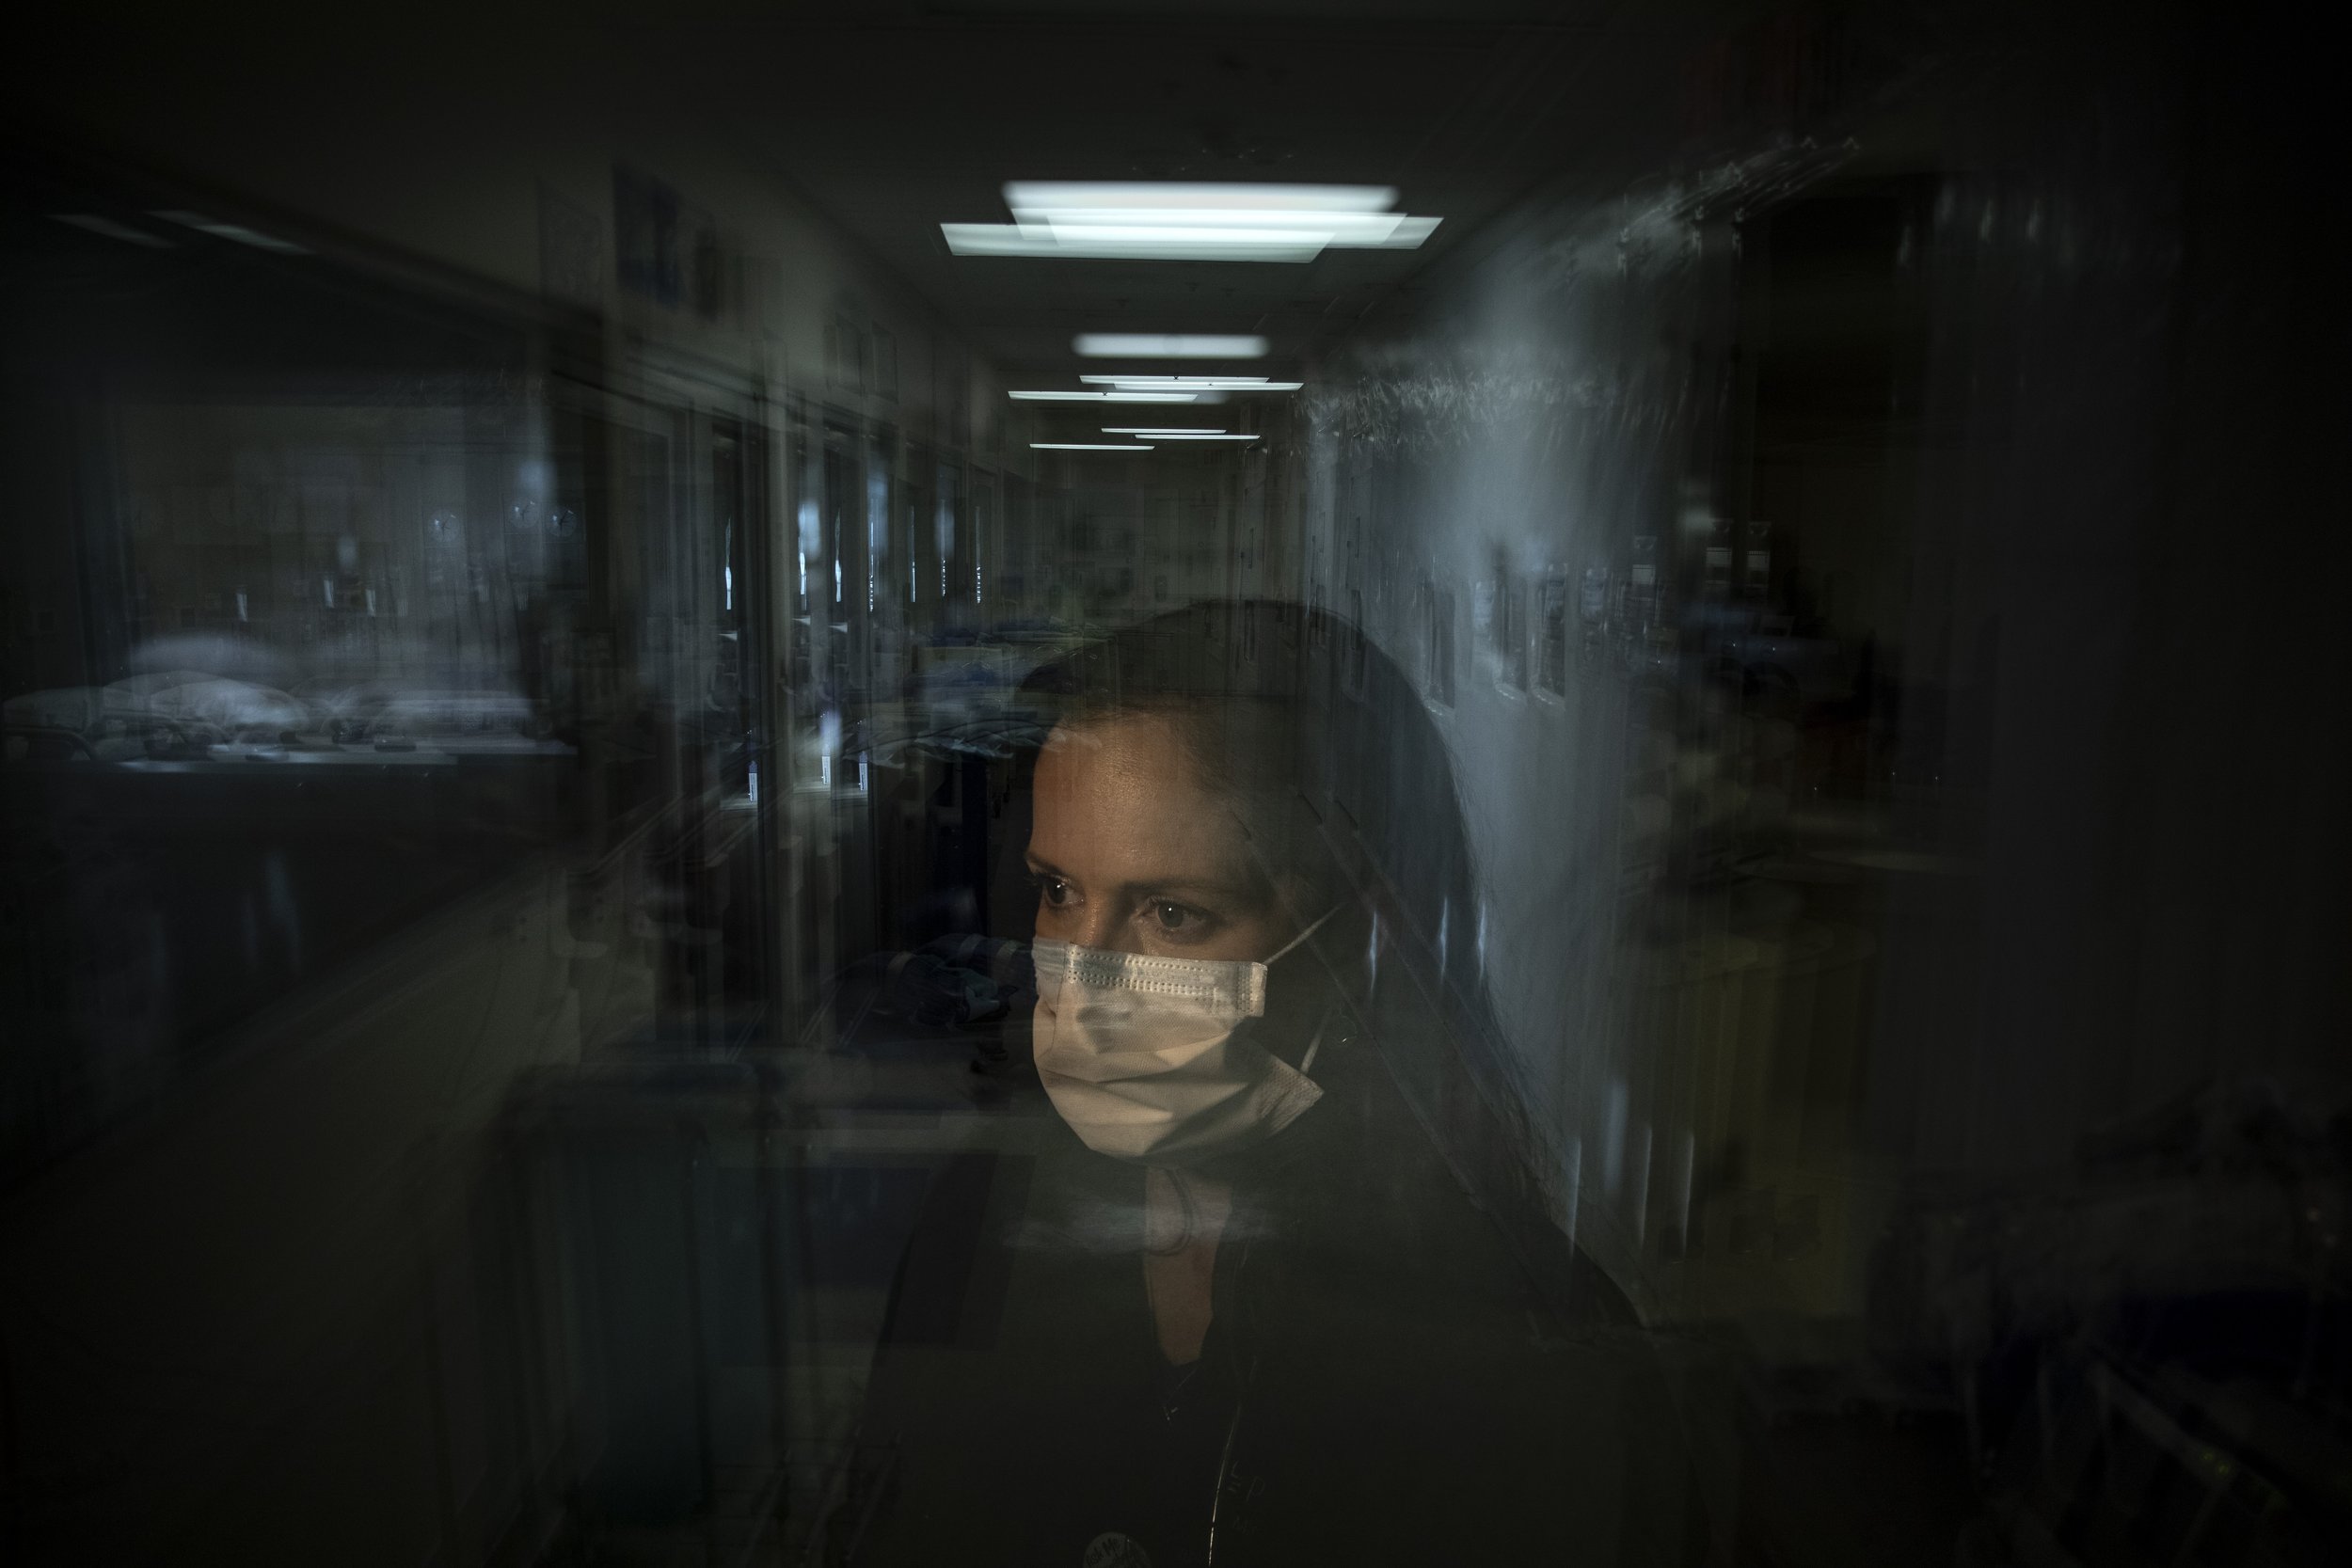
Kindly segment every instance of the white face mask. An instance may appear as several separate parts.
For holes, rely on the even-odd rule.
[[[1243,1020],[1263,1015],[1268,965],[1292,951],[1330,917],[1327,913],[1265,962],[1185,959],[1136,955],[1040,939],[1033,946],[1039,998],[1032,1033],[1039,1073],[1058,1113],[1089,1148],[1113,1157],[1161,1165],[1186,1165],[1248,1148],[1284,1130],[1322,1096],[1320,1085],[1234,1031]]]

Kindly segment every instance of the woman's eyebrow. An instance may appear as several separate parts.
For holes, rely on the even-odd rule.
[[[1132,879],[1119,884],[1119,892],[1132,895],[1141,893],[1187,894],[1219,896],[1236,900],[1247,900],[1249,889],[1242,882],[1200,878],[1196,876],[1171,876],[1168,877]]]
[[[1152,876],[1125,879],[1108,891],[1130,897],[1146,893],[1186,894],[1222,897],[1243,903],[1250,900],[1253,886],[1251,879],[1224,879],[1185,873],[1164,876]],[[1032,852],[1024,854],[1026,866],[1033,874],[1075,881],[1069,872]]]

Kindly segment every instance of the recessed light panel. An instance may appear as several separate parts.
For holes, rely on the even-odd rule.
[[[1252,335],[1168,335],[1099,333],[1079,335],[1073,341],[1074,352],[1084,357],[1254,359],[1265,357],[1270,345],[1264,337]]]
[[[1200,393],[1189,390],[1011,390],[1007,395],[1013,401],[1062,402],[1087,402],[1164,404],[1191,403],[1200,400]]]
[[[1253,376],[1232,376],[1122,374],[1119,375],[1081,375],[1078,380],[1087,385],[1110,387],[1128,393],[1169,390],[1287,391],[1299,389],[1303,384],[1295,381],[1279,382]]]
[[[1009,225],[943,223],[940,228],[955,255],[1148,260],[1222,260],[1304,262],[1330,248],[1416,248],[1427,239],[1440,220],[1389,212],[1397,193],[1391,187],[1232,184],[1011,182],[1003,191],[1015,221]]]

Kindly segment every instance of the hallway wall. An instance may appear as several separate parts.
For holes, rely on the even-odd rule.
[[[2286,182],[2316,157],[2253,52],[2175,17],[2122,45],[2091,16],[1981,25],[1925,8],[1846,26],[1816,77],[1840,90],[1715,122],[1629,126],[1615,166],[1572,172],[1371,318],[1307,395],[1300,594],[1364,625],[1415,684],[1449,746],[1477,854],[1481,905],[1419,935],[1462,994],[1490,997],[1497,1037],[1469,1046],[1494,1126],[1512,1130],[1550,1215],[1658,1317],[1861,1313],[1888,1228],[1925,1189],[2073,1181],[2106,1130],[2204,1091],[2230,1102],[2341,1103],[2343,1059],[2321,1042],[2346,1012],[2336,967],[2312,958],[2264,978],[2251,953],[2306,953],[2343,931],[2341,817],[2310,792],[2343,754],[2346,726],[2288,694],[2316,664],[2344,549],[2284,566],[2318,447],[2291,441],[2328,395],[2272,348],[2283,311],[2334,319],[2313,268],[2331,221],[2291,200],[2258,201],[2238,170]],[[1935,33],[1943,47],[1894,94],[1867,74],[1892,38]],[[2260,816],[2276,854],[2226,866],[2199,850]],[[2223,707],[2236,711],[2225,747],[2180,747]],[[2273,293],[2221,282],[2222,258],[2262,268]]]
[[[602,312],[619,343],[647,341],[732,375],[772,379],[861,405],[870,390],[842,361],[886,352],[890,363],[867,368],[873,401],[913,438],[965,449],[977,434],[999,446],[992,370],[936,313],[798,196],[749,137],[699,100],[690,36],[660,24],[548,29],[522,16],[469,15],[455,34],[400,13],[359,11],[242,33],[189,11],[156,14],[129,28],[93,19],[57,19],[50,55],[28,54],[9,75],[13,114],[43,142],[216,191],[222,217],[266,230],[275,219],[299,243],[379,268],[414,267],[429,284],[487,294],[501,305]],[[664,226],[675,256],[647,254],[650,233],[623,231],[635,219]],[[780,57],[779,81],[819,62]],[[32,71],[42,58],[72,60],[72,69]],[[616,194],[644,210],[616,214]],[[684,276],[638,278],[675,265]]]
[[[1629,1109],[1637,1066],[1621,997],[1595,980],[1616,970],[1642,868],[1662,849],[1663,800],[1642,797],[1637,721],[1645,701],[1578,608],[1586,593],[1624,593],[1683,516],[1686,484],[1709,433],[1708,329],[1729,283],[1723,241],[1659,198],[1629,195],[1600,203],[1556,199],[1523,214],[1476,264],[1438,285],[1408,330],[1371,334],[1311,397],[1306,419],[1303,586],[1309,599],[1359,619],[1422,689],[1454,756],[1482,879],[1479,908],[1441,911],[1444,967],[1458,982],[1488,989],[1509,1047],[1489,1069],[1494,1085],[1522,1101],[1543,1145],[1527,1151],[1563,1227],[1614,1263],[1635,1257],[1647,1108]]]

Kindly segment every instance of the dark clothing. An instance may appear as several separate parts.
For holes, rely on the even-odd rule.
[[[1141,1265],[1144,1171],[1089,1151],[1073,1137],[1037,1161],[1024,1199],[992,1203],[982,1244],[1007,1271],[1002,1317],[989,1344],[912,1344],[906,1286],[934,1237],[912,1249],[870,1392],[866,1438],[898,1443],[898,1484],[879,1517],[867,1562],[1078,1566],[1103,1536],[1130,1537],[1158,1568],[1192,1565],[1685,1561],[1703,1539],[1672,1434],[1673,1414],[1621,1297],[1597,1278],[1580,1323],[1540,1308],[1520,1268],[1408,1117],[1375,1056],[1359,1045],[1317,1065],[1324,1101],[1249,1160],[1230,1165],[1235,1204],[1216,1252],[1213,1323],[1200,1361],[1170,1369],[1157,1349]]]

